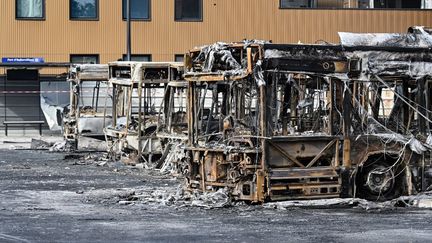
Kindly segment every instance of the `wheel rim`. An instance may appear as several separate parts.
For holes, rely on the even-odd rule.
[[[366,185],[365,185],[368,190],[374,194],[384,194],[392,190],[394,185],[395,177],[394,179],[394,174],[392,169],[384,166],[383,165],[379,165],[370,170],[366,175]]]

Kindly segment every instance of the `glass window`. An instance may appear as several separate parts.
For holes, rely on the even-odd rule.
[[[411,8],[416,9],[420,9],[422,6],[422,0],[375,0],[373,1],[373,8],[383,8],[398,9]],[[369,4],[372,5],[372,3]]]
[[[280,7],[283,8],[311,8],[312,6],[312,2],[309,0],[281,0],[280,3]]]
[[[423,0],[422,5],[422,9],[432,9],[432,0]]]
[[[184,60],[184,54],[176,54],[175,57],[175,62],[183,62]]]
[[[359,0],[358,3],[358,8],[364,8],[362,9],[369,8],[373,8],[373,0]]]
[[[44,0],[16,0],[16,18],[29,18],[40,19],[44,18]]]
[[[150,4],[150,0],[130,0],[131,18],[133,20],[149,20],[151,15],[150,12],[151,9]],[[123,19],[125,20],[127,17],[126,5],[127,5],[126,0],[123,0],[123,8],[122,6],[123,12]]]
[[[175,0],[175,20],[180,21],[201,21],[202,19],[202,0]]]
[[[387,9],[411,9],[430,8],[431,0],[280,0],[280,8],[360,8],[364,9],[368,8]]]
[[[131,61],[149,62],[153,61],[152,60],[151,55],[149,54],[132,54],[131,57]],[[127,59],[127,55],[125,54],[123,54],[123,60],[125,61]]]
[[[71,63],[86,64],[98,64],[99,62],[99,55],[95,54],[72,54],[70,57],[70,61]]]
[[[98,0],[70,0],[70,18],[73,19],[97,19],[98,17]]]

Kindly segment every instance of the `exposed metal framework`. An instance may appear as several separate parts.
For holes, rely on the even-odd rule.
[[[107,91],[108,87],[108,65],[92,64],[73,64],[69,70],[67,80],[70,84],[70,107],[68,111],[66,111],[63,120],[63,134],[65,139],[71,143],[72,147],[76,149],[78,145],[79,136],[86,136],[104,140],[103,128],[111,123],[111,117],[106,115],[106,100],[105,104],[100,102],[100,97],[105,95],[106,91],[103,90],[101,95],[101,84]]]
[[[171,148],[171,140],[182,140],[187,138],[181,131],[187,128],[186,122],[181,119],[185,117],[185,101],[183,109],[181,100],[186,99],[182,94],[186,83],[182,82],[183,64],[171,62],[115,62],[109,64],[109,70],[110,84],[113,90],[112,98],[112,114],[113,120],[112,125],[105,129],[106,138],[109,143],[109,150],[113,156],[118,158],[126,155],[128,160],[134,163],[138,161],[155,162],[157,167],[161,166]],[[175,104],[176,99],[181,101]]]
[[[256,41],[230,44],[218,43],[190,51],[185,62],[185,78],[188,82],[188,136],[187,155],[184,161],[187,166],[186,174],[189,188],[204,191],[226,188],[234,199],[256,202],[276,200],[322,198],[356,196],[374,200],[385,200],[426,190],[430,184],[432,138],[430,134],[432,121],[431,93],[432,38],[423,28],[415,27],[407,34],[357,34],[341,33],[341,45],[300,45],[274,44]]]

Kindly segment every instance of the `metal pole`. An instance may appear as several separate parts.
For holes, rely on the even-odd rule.
[[[127,26],[127,34],[126,32],[127,38],[126,37],[127,46],[127,55],[126,59],[127,61],[131,61],[131,11],[130,0],[126,0],[126,4]]]

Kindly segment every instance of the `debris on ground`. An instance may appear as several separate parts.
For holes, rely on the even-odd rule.
[[[120,202],[121,201],[131,201],[135,194],[135,190],[123,188],[118,188],[120,189],[100,190],[92,190],[84,193],[86,194],[84,201],[87,203],[94,203],[111,204],[115,204]]]
[[[339,207],[354,208],[359,208],[363,209],[367,211],[371,210],[375,211],[388,210],[393,210],[397,208],[432,208],[432,194],[419,194],[421,195],[409,196],[405,196],[401,197],[388,201],[381,202],[373,201],[369,201],[364,199],[356,198],[338,198],[328,199],[306,200],[295,200],[289,201],[273,202],[267,203],[262,206],[265,208],[281,209],[300,208],[335,208]]]
[[[61,141],[57,142],[49,148],[49,151],[54,152],[66,152],[73,151],[73,149],[70,144],[66,141]]]
[[[183,207],[198,207],[207,209],[228,207],[232,205],[230,198],[225,190],[220,190],[215,192],[195,193],[184,190],[182,185],[168,187],[168,186],[161,188],[153,188],[149,189],[144,187],[140,188],[136,188],[133,190],[125,188],[114,190],[93,190],[86,193],[85,202],[97,202],[105,204],[115,204],[117,203],[123,205],[137,204],[146,205],[157,207],[165,206],[182,208]]]
[[[55,144],[48,142],[44,141],[39,139],[31,139],[31,142],[30,149],[39,150],[48,150]]]

